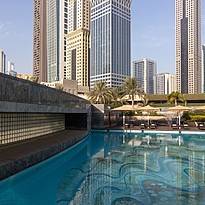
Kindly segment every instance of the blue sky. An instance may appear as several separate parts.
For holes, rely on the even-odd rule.
[[[175,73],[175,0],[132,0],[132,44],[131,42],[132,50],[132,61],[146,57],[157,61],[158,65],[158,72],[168,72]],[[6,54],[8,59],[15,63],[17,73],[32,73],[32,52],[33,30],[33,0],[2,0],[0,8],[0,48],[2,48]],[[205,44],[205,0],[202,0],[202,43]]]

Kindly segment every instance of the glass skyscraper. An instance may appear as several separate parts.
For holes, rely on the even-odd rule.
[[[91,77],[90,76],[91,89],[96,81],[106,81],[109,87],[115,87],[121,85],[126,77],[130,76],[131,68],[131,0],[91,0],[91,59],[90,63]]]
[[[66,72],[66,43],[65,34],[67,34],[67,30],[68,8],[67,0],[48,0],[47,3],[47,56],[48,82],[52,82],[60,80],[64,78],[65,78]]]

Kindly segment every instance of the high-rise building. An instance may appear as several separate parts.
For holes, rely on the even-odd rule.
[[[68,14],[68,5],[67,0],[49,0],[45,1],[39,0],[34,0],[34,49],[33,47],[34,57],[33,62],[34,66],[33,70],[35,76],[39,76],[40,82],[44,81],[48,82],[52,82],[57,81],[66,77],[66,43],[65,34],[67,34]]]
[[[205,93],[205,45],[202,45],[202,92]]]
[[[201,93],[201,0],[176,0],[176,68],[177,86],[177,90],[182,93]]]
[[[0,47],[0,71],[1,73],[5,73],[6,71],[6,56],[2,49]]]
[[[77,80],[79,86],[89,86],[89,60],[90,38],[90,0],[68,0],[68,13],[69,11],[68,20],[68,33],[66,36],[67,45],[66,46],[66,55],[67,53],[66,62],[66,78],[72,80]]]
[[[33,41],[33,75],[39,78],[39,82],[42,82],[47,81],[47,34],[46,36],[47,32],[46,11],[46,1],[38,0],[34,0],[34,22]]]
[[[65,34],[67,34],[68,16],[68,5],[67,0],[47,0],[47,16],[46,14],[47,22],[47,70],[48,68],[47,77],[47,81],[50,82],[58,81],[59,80],[65,78],[66,74],[66,41]]]
[[[155,61],[145,58],[144,59],[135,61],[133,63],[132,74],[133,78],[134,76],[138,82],[138,84],[146,94],[154,94],[154,84],[153,77],[156,75],[157,71],[157,64]]]
[[[91,63],[91,79],[90,77],[91,84],[91,88],[96,81],[106,81],[109,87],[115,87],[124,84],[124,79],[128,76],[130,76],[131,66],[131,13],[131,0],[91,0]]]
[[[154,94],[170,94],[171,92],[176,90],[176,76],[175,74],[165,73],[160,73],[155,76],[154,77]]]

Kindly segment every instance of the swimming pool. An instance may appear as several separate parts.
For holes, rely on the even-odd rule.
[[[205,135],[166,133],[140,133],[106,132],[92,132],[86,139],[72,148],[65,151],[39,164],[28,169],[5,180],[0,183],[0,205],[86,205],[119,205],[123,204],[130,205],[147,205],[151,204],[156,205],[182,204],[195,205],[205,204]]]

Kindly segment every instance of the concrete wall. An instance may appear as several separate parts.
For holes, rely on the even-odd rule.
[[[6,75],[0,73],[0,112],[30,112],[53,113],[87,113],[89,108],[90,103],[86,100],[77,96],[42,85],[25,80]]]
[[[90,102],[84,99],[66,92],[57,90],[40,84],[17,78],[3,74],[0,74],[0,145],[4,144],[36,137],[70,128],[91,130],[91,106]]]
[[[91,125],[92,129],[103,129],[108,128],[114,126],[116,126],[119,119],[118,119],[119,117],[117,113],[111,112],[111,109],[107,106],[103,104],[93,104],[92,107],[91,112],[92,110]]]

